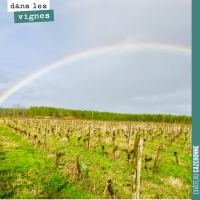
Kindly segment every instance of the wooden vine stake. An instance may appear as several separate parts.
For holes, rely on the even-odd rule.
[[[166,126],[165,124],[163,135],[163,150],[165,147],[165,140],[166,130]]]
[[[55,126],[55,131],[54,135],[57,136],[57,122]]]
[[[143,141],[140,136],[139,134],[136,134],[135,142],[134,146],[133,159],[132,163],[131,180],[131,199],[139,199],[140,189],[140,177],[141,165],[142,149]]]
[[[132,128],[130,124],[130,128],[128,141],[128,145],[130,145],[131,135]]]
[[[48,120],[46,123],[46,130],[45,137],[44,146],[44,150],[46,150],[47,145],[47,141],[48,127]]]
[[[89,128],[88,141],[88,149],[90,149],[90,139],[92,126],[91,124]]]

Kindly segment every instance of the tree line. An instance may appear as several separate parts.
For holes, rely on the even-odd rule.
[[[35,117],[39,117],[47,116],[64,118],[65,117],[73,117],[75,118],[91,120],[91,119],[98,120],[109,120],[126,121],[155,122],[179,123],[191,123],[192,118],[193,117],[184,115],[185,116],[166,114],[124,114],[120,113],[104,112],[93,111],[81,110],[73,110],[60,108],[48,107],[40,106],[42,107],[33,107],[33,106],[27,109],[23,107],[15,108],[0,108],[0,115],[3,116],[14,116]]]

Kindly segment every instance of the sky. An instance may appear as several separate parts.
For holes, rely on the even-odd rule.
[[[0,107],[10,108],[17,104],[28,108],[32,106],[43,106],[81,110],[88,110],[140,114],[158,114],[191,115],[191,0],[78,0],[50,0],[50,9],[54,9],[54,22],[14,23],[14,13],[7,11],[7,0],[1,0],[0,5]],[[32,79],[15,90],[2,101],[1,99],[6,93],[28,77],[61,60],[66,59],[85,52],[91,52],[85,56],[78,56],[70,62],[55,66]],[[126,48],[126,46],[141,46],[133,48]],[[119,48],[108,48],[115,45]],[[94,53],[96,49],[104,49]],[[148,48],[144,47],[148,43]]]

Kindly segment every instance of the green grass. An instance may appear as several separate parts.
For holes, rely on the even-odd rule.
[[[108,178],[112,179],[114,191],[117,191],[120,198],[129,199],[131,191],[130,187],[131,179],[130,180],[131,167],[127,165],[127,157],[126,153],[120,150],[126,148],[133,150],[133,145],[129,146],[122,141],[121,136],[116,135],[116,144],[121,148],[117,152],[116,161],[113,161],[112,152],[114,148],[112,141],[107,141],[107,134],[102,139],[105,149],[108,153],[107,157],[102,155],[101,143],[98,141],[98,137],[92,136],[91,143],[91,149],[87,150],[81,139],[79,148],[77,142],[78,133],[70,137],[70,142],[64,141],[65,135],[55,137],[52,135],[48,135],[47,151],[43,150],[44,134],[37,134],[42,143],[39,147],[34,146],[32,141],[28,141],[24,137],[12,132],[11,129],[0,126],[0,192],[1,198],[18,198],[22,199],[27,198],[32,199],[37,198],[69,198],[89,199],[92,198],[111,198],[107,190],[106,192]],[[160,156],[162,158],[160,167],[156,173],[152,174],[157,148],[162,141],[162,135],[152,142],[147,140],[143,148],[141,172],[141,190],[140,199],[153,199],[157,198],[166,199],[178,199],[191,198],[191,150],[184,146],[175,142],[171,146],[166,138],[165,149],[161,149]],[[78,180],[72,171],[76,164],[76,159],[79,154],[79,161],[83,161],[87,171],[83,169],[81,162],[82,176],[81,180]],[[150,172],[147,176],[144,159],[146,154],[154,159],[149,164]],[[67,154],[60,158],[59,167],[55,169],[55,156],[56,152],[61,152]],[[178,150],[179,164],[176,163],[174,152]],[[184,136],[180,136],[180,140],[184,141]],[[32,135],[37,133],[31,130]]]
[[[73,198],[94,198],[94,196],[86,191],[80,190],[80,185],[69,184],[70,176],[69,174],[63,174],[61,169],[55,170],[55,163],[51,160],[46,159],[46,154],[42,151],[34,149],[34,147],[23,138],[15,133],[14,133],[7,128],[0,126],[0,189],[0,199],[35,199],[42,198],[46,199],[57,198],[66,198],[64,197]]]

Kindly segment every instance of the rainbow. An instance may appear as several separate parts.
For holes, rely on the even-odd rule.
[[[69,56],[66,57],[46,66],[32,74],[24,78],[24,79],[12,86],[6,91],[2,94],[0,96],[0,103],[1,105],[4,101],[21,88],[26,85],[33,80],[37,78],[47,72],[56,68],[70,63],[74,61],[88,57],[105,53],[112,51],[120,50],[121,51],[126,50],[130,50],[141,51],[139,50],[146,51],[153,51],[151,50],[157,51],[172,52],[184,54],[189,55],[191,55],[191,48],[177,45],[164,44],[146,43],[141,43],[137,44],[119,44],[107,46],[104,46],[92,49],[85,51]]]

